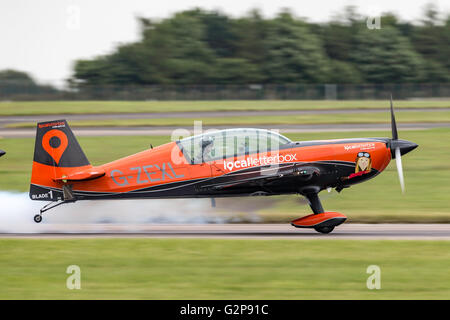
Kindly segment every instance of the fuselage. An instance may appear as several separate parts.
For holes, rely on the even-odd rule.
[[[359,138],[355,139],[288,142],[276,149],[263,152],[248,152],[212,160],[194,161],[188,157],[180,142],[172,142],[90,169],[103,175],[90,180],[74,181],[54,181],[49,186],[47,178],[44,184],[45,174],[42,170],[50,170],[43,167],[40,173],[32,178],[35,188],[43,188],[42,192],[50,190],[55,193],[62,193],[62,185],[69,183],[77,200],[94,199],[155,198],[214,197],[261,195],[273,195],[297,193],[301,194],[311,187],[321,190],[328,188],[341,189],[371,179],[386,168],[392,157],[388,138]],[[73,168],[75,174],[84,168]]]

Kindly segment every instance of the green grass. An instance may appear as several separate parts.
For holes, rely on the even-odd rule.
[[[353,124],[376,123],[390,123],[390,114],[387,112],[369,114],[365,113],[343,114],[323,114],[276,116],[231,117],[225,117],[201,118],[202,124],[211,126],[214,125],[262,125],[305,124]],[[120,127],[151,126],[183,126],[187,127],[192,126],[197,118],[193,117],[177,118],[134,119],[91,120],[75,121],[70,122],[71,127]],[[402,123],[433,122],[450,122],[450,111],[442,111],[440,112],[402,112],[400,116]],[[36,123],[31,122],[29,123],[13,123],[5,126],[9,128],[34,128]]]
[[[0,299],[450,299],[450,241],[445,241],[289,240],[223,240],[201,239],[87,239],[63,240],[1,239],[0,244]],[[78,265],[81,269],[81,290],[68,290],[66,286],[66,270],[69,265]],[[381,290],[367,290],[366,281],[369,276],[366,272],[368,265],[378,265],[381,269]]]
[[[406,187],[406,195],[401,193],[395,165],[392,161],[386,170],[374,179],[344,190],[340,193],[330,197],[325,191],[321,195],[325,210],[344,212],[352,222],[450,222],[450,129],[433,129],[416,131],[400,131],[400,138],[410,140],[419,144],[419,148],[402,158],[404,168]],[[7,150],[7,155],[0,159],[0,190],[9,190],[26,191],[29,187],[34,140],[30,138],[19,138],[15,139],[0,139],[0,149]],[[82,137],[78,139],[87,156],[93,165],[98,165],[147,149],[151,143],[155,146],[169,141],[169,137],[152,136],[138,137]],[[271,206],[259,212],[266,221],[286,222],[310,212],[310,208],[295,195],[283,197],[274,197]],[[337,138],[390,136],[389,132],[329,132],[325,133],[309,133],[287,134],[292,140],[339,139]]]
[[[246,110],[290,110],[313,109],[337,109],[348,108],[352,109],[367,108],[387,108],[390,103],[386,100],[361,100],[339,101],[315,100],[311,101],[305,100],[234,100],[230,101],[37,101],[15,102],[0,102],[0,115],[23,115],[56,114],[111,113],[167,112],[192,111],[223,111]],[[420,100],[399,100],[395,102],[395,108],[416,108],[433,107],[437,108],[450,107],[450,101]]]

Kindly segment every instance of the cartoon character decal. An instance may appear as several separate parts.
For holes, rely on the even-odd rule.
[[[357,155],[355,168],[355,172],[349,175],[348,177],[344,177],[343,180],[352,179],[352,178],[361,176],[365,174],[370,173],[372,166],[372,160],[370,154],[367,152],[359,152]]]

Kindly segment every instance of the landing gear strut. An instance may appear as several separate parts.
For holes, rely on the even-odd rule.
[[[323,207],[320,200],[317,192],[312,192],[314,193],[309,193],[305,194],[305,196],[308,200],[311,208],[315,215],[316,214],[323,213],[324,211]]]
[[[49,203],[40,209],[40,213],[34,216],[34,220],[36,223],[40,223],[42,220],[42,214],[47,211],[54,208],[59,206],[65,203],[74,202],[74,201],[61,200],[59,201],[55,202],[57,203],[51,202]]]
[[[63,200],[53,201],[49,203],[40,209],[40,213],[34,216],[34,221],[39,224],[42,220],[42,214],[47,211],[54,208],[59,206],[65,203],[69,203],[74,202],[77,200],[74,195],[72,190],[72,186],[67,184],[64,184],[62,188],[63,196]]]

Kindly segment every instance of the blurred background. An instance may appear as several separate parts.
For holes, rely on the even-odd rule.
[[[19,1],[0,3],[0,148],[8,153],[0,159],[0,184],[2,203],[9,207],[0,214],[3,230],[11,230],[11,216],[22,218],[20,225],[30,220],[42,203],[32,203],[27,199],[36,121],[67,118],[91,163],[97,165],[170,141],[173,130],[180,128],[192,129],[195,120],[201,120],[204,128],[259,127],[278,130],[293,140],[303,140],[379,136],[390,136],[388,102],[391,92],[394,98],[401,138],[417,142],[421,147],[405,158],[407,194],[401,195],[394,167],[390,166],[381,176],[363,185],[356,186],[337,196],[333,193],[323,195],[325,208],[347,213],[352,222],[449,222],[450,136],[450,9],[448,1],[336,1],[231,1],[167,1],[160,3],[133,0],[112,4],[108,1]],[[57,223],[144,223],[286,222],[310,211],[304,200],[292,196],[265,199],[218,200],[217,208],[211,208],[209,201],[129,201],[123,205],[75,204],[56,209],[47,221]],[[74,218],[74,211],[83,213]]]
[[[247,1],[170,1],[166,4],[148,4],[144,1],[130,1],[112,6],[108,1],[45,1],[38,3],[22,0],[12,3],[1,3],[1,10],[0,97],[4,100],[200,100],[256,99],[386,99],[386,91],[392,91],[398,99],[449,97],[450,20],[448,1],[417,1],[412,5],[406,1],[377,1],[372,4],[366,1],[317,1],[313,4],[300,1],[279,1],[277,5]]]

